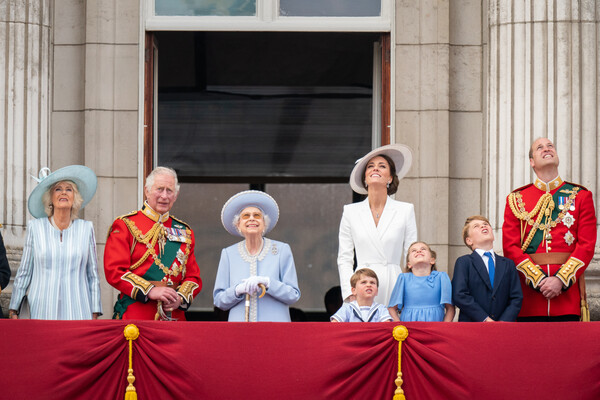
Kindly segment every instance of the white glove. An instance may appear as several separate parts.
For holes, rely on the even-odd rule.
[[[237,297],[239,297],[246,293],[247,293],[247,288],[246,290],[247,284],[247,279],[243,279],[242,282],[235,287],[235,293]]]
[[[270,285],[270,278],[266,276],[257,276],[258,280],[258,282],[263,284],[264,286],[265,284],[265,288],[268,289]]]
[[[256,293],[262,292],[263,291],[259,288],[259,284],[263,284],[268,289],[270,283],[270,279],[269,277],[261,276],[252,276],[247,279],[246,280],[246,289],[247,289],[246,293],[248,293],[252,295]]]

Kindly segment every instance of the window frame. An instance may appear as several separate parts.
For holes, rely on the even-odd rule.
[[[149,83],[149,75],[155,83],[157,75],[156,58],[158,51],[152,39],[152,31],[249,31],[326,32],[378,32],[382,34],[382,47],[379,52],[381,72],[380,76],[374,76],[374,80],[380,82],[381,86],[374,86],[373,96],[379,97],[378,106],[373,107],[373,116],[380,114],[382,119],[374,122],[374,132],[372,132],[372,147],[393,143],[394,119],[394,99],[391,95],[394,84],[394,38],[395,12],[393,0],[381,0],[381,15],[377,17],[296,17],[278,16],[279,0],[257,0],[257,15],[252,17],[196,16],[156,16],[154,12],[155,0],[143,0],[142,29],[145,45],[141,50],[143,76],[140,82],[142,89],[141,97],[144,112],[141,119],[144,129],[140,130],[141,159],[140,171],[142,183],[155,164],[157,156],[156,142],[156,90],[153,83]],[[148,106],[147,101],[152,97],[152,106]]]
[[[312,31],[331,32],[390,32],[392,28],[393,14],[393,0],[381,0],[381,15],[377,17],[299,17],[279,16],[279,0],[256,0],[257,12],[256,16],[156,16],[155,11],[155,0],[143,0],[146,2],[145,31],[228,31],[232,30],[241,31],[301,31],[308,32]]]

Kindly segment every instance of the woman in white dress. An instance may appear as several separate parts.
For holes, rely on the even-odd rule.
[[[414,208],[412,204],[394,200],[389,196],[396,193],[400,179],[406,175],[412,162],[412,154],[407,146],[396,144],[383,146],[370,152],[357,161],[350,177],[350,185],[355,192],[368,195],[363,202],[345,205],[340,225],[339,237],[338,264],[343,301],[352,301],[350,278],[353,272],[355,251],[356,252],[357,268],[369,268],[375,271],[379,280],[379,293],[375,301],[387,306],[396,280],[401,271],[400,265],[411,243],[417,241],[417,232]]]
[[[92,198],[95,193],[98,179],[92,170],[84,166],[72,165],[48,174],[49,168],[44,168],[40,173],[37,185],[29,196],[28,205],[29,212],[37,219],[28,221],[26,239],[20,266],[15,279],[9,310],[10,318],[17,319],[25,296],[27,294],[31,319],[72,320],[95,319],[102,314],[99,282],[97,268],[96,243],[92,222],[78,219],[77,214]]]

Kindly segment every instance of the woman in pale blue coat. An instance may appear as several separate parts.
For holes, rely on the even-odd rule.
[[[234,236],[242,236],[244,240],[222,250],[213,293],[215,306],[223,310],[229,310],[229,321],[246,321],[246,307],[248,307],[248,321],[275,321],[290,322],[289,306],[297,301],[300,297],[295,266],[291,250],[288,244],[263,237],[276,225],[279,215],[279,209],[274,199],[266,193],[258,191],[244,191],[235,195],[226,202],[222,210],[221,219],[226,230]],[[246,306],[246,295],[250,296]]]
[[[62,168],[50,174],[45,173],[49,169],[45,168],[40,172],[38,184],[29,197],[28,206],[30,212],[36,219],[28,222],[26,240],[20,265],[15,279],[9,312],[10,318],[17,319],[26,294],[32,319],[71,320],[95,319],[102,314],[97,266],[96,245],[94,231],[92,223],[77,218],[78,211],[90,201],[96,191],[97,179],[92,170],[84,166],[74,165]]]

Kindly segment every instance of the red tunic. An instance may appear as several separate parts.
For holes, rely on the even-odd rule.
[[[199,268],[194,255],[195,240],[192,230],[185,224],[167,215],[160,216],[145,204],[142,210],[117,218],[110,229],[104,253],[104,265],[106,280],[120,292],[113,318],[154,320],[157,312],[157,302],[147,298],[148,291],[157,285],[156,281],[168,282],[169,274],[174,288],[182,298],[181,307],[172,312],[172,319],[185,320],[184,310],[188,308],[195,296],[200,292],[202,285]],[[181,242],[177,255],[172,262],[161,260],[159,239],[153,247],[155,256],[151,252],[139,266],[134,265],[147,254],[148,246],[139,240],[156,225],[162,223],[157,229],[167,228],[163,232],[177,232],[167,240],[173,242]],[[160,267],[156,263],[156,258],[170,264]],[[169,231],[171,227],[181,228],[176,231]]]
[[[548,183],[555,207],[549,219],[539,219],[543,223],[554,221],[545,235],[541,226],[537,229],[537,237],[533,237],[530,244],[523,251],[522,248],[534,226],[526,221],[515,216],[515,207],[519,212],[519,205],[524,206],[524,211],[531,213],[546,192],[544,183],[538,180],[534,183],[515,190],[507,199],[502,231],[504,256],[513,260],[518,269],[523,293],[523,302],[519,317],[575,315],[580,315],[580,296],[579,285],[574,283],[583,274],[594,254],[596,239],[596,216],[591,192],[583,187],[569,183],[558,178]],[[539,290],[538,285],[545,276],[557,276],[563,283],[563,292],[551,300],[546,299]],[[567,253],[568,260],[562,264],[554,264],[536,265],[531,256],[534,253]],[[540,210],[529,218],[535,223]],[[572,197],[571,204],[568,204],[568,197]],[[509,204],[512,195],[513,207]],[[519,192],[522,202],[518,201]]]

